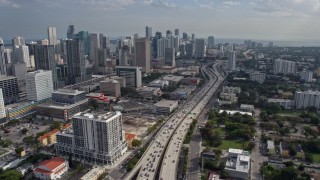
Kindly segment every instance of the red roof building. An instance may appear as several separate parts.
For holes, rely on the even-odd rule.
[[[52,158],[44,161],[38,164],[40,165],[33,171],[35,177],[39,179],[48,180],[52,180],[61,179],[62,175],[66,172],[68,171],[68,163],[65,159],[58,157],[54,157]]]

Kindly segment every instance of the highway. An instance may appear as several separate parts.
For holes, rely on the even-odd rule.
[[[198,99],[190,103],[196,104],[192,111],[184,118],[182,123],[180,123],[174,134],[170,140],[167,147],[161,167],[159,178],[161,180],[174,180],[177,176],[177,172],[179,156],[183,141],[189,129],[189,125],[192,123],[193,119],[196,119],[218,88],[224,79],[220,74],[216,68],[220,64],[218,63],[213,66],[214,70],[209,69],[210,77],[209,83],[207,84],[204,93],[198,95]]]
[[[212,75],[208,84],[194,95],[187,103],[183,105],[183,108],[180,108],[175,115],[170,118],[162,127],[158,132],[139,161],[135,167],[124,179],[132,179],[138,173],[137,179],[156,179],[156,176],[161,163],[164,152],[167,148],[168,144],[174,135],[176,138],[180,148],[184,139],[182,135],[187,133],[190,124],[193,118],[196,118],[198,114],[206,103],[205,101],[198,103],[205,95],[204,99],[209,98],[207,92],[213,92],[209,89],[212,89],[216,86],[214,82],[222,83],[216,78],[218,77],[213,78],[214,74],[211,69],[207,70],[207,66],[203,66],[203,71],[207,71]],[[175,153],[178,159],[178,157],[180,150],[179,148]],[[181,137],[177,136],[178,132],[181,133]],[[183,128],[184,133],[180,132]],[[176,159],[173,163],[177,163]]]

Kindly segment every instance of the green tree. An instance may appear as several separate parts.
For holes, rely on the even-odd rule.
[[[26,134],[28,131],[29,130],[25,128],[24,127],[21,131],[22,134]]]
[[[19,154],[25,149],[23,147],[19,147],[15,149],[15,151],[18,155]]]
[[[99,105],[97,100],[95,99],[89,99],[88,103],[89,107],[95,110],[99,108]]]
[[[12,170],[7,170],[0,174],[0,179],[3,180],[20,180],[22,178],[22,174],[16,170],[10,169]]]
[[[50,127],[51,130],[58,129],[60,130],[61,128],[62,123],[58,121],[54,121],[52,125]]]
[[[141,145],[141,141],[137,139],[133,139],[132,141],[132,145],[133,147],[137,147]]]

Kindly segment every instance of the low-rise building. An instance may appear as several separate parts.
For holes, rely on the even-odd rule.
[[[136,135],[134,134],[129,133],[125,133],[125,137],[129,148],[132,148],[132,142],[135,138],[136,140]]]
[[[249,178],[250,172],[250,157],[249,152],[238,149],[229,149],[229,153],[228,155],[226,164],[225,169],[228,173],[230,177],[239,179],[243,179],[247,180]]]
[[[254,105],[245,104],[241,104],[240,106],[240,110],[241,110],[245,111],[250,112],[254,111]]]
[[[176,76],[172,75],[169,75],[165,76],[161,79],[166,80],[169,82],[169,85],[173,85],[174,86],[181,82],[181,81],[183,78],[183,76]]]
[[[100,91],[106,95],[110,96],[119,97],[121,96],[121,86],[119,81],[112,79],[108,79],[104,81],[100,81]]]
[[[183,83],[181,84],[188,85],[195,85],[195,86],[199,84],[201,80],[199,78],[193,77],[189,77],[187,78],[183,78],[181,82]]]
[[[65,159],[58,157],[54,157],[52,158],[39,163],[39,166],[35,169],[33,171],[35,177],[42,180],[52,180],[61,179],[64,173],[65,174],[68,170],[68,163]]]
[[[23,176],[34,168],[34,167],[31,163],[27,163],[25,164],[24,164],[18,167],[16,170],[20,172]]]
[[[101,104],[109,103],[111,101],[115,101],[116,99],[116,97],[110,96],[106,96],[102,93],[90,93],[85,96],[89,99],[93,99],[97,100],[98,103]]]
[[[223,100],[227,100],[232,102],[230,103],[234,103],[238,102],[238,98],[235,93],[230,93],[222,92],[220,94],[220,98]]]
[[[260,84],[264,83],[266,75],[264,74],[266,73],[256,72],[252,72],[254,73],[250,73],[250,80],[253,81],[259,82]]]
[[[286,109],[291,109],[294,105],[294,101],[292,100],[286,99],[282,99],[268,98],[268,103],[274,103]]]
[[[155,80],[149,83],[148,86],[149,87],[155,87],[163,89],[170,84],[169,83],[169,82],[165,80],[161,80],[157,79],[158,80]]]
[[[275,150],[274,141],[268,140],[267,143],[267,152],[270,156],[271,155],[275,154]]]
[[[152,87],[144,87],[146,86],[138,88],[137,87],[136,91],[138,94],[144,98],[148,99],[152,99],[155,96],[161,96],[162,92],[160,88]]]
[[[170,94],[170,99],[174,100],[178,100],[185,99],[190,96],[190,94],[197,88],[193,86],[182,86],[180,87]]]
[[[237,94],[241,93],[241,88],[239,87],[235,87],[229,86],[231,87],[227,86],[223,86],[222,92],[226,93],[230,93],[228,94],[233,93]]]
[[[155,113],[160,114],[170,114],[174,109],[178,107],[178,101],[168,100],[163,100],[159,101],[159,102],[155,104]]]
[[[173,66],[164,66],[158,69],[154,69],[155,72],[162,73],[173,74],[177,72],[177,68]]]
[[[252,116],[254,115],[250,112],[236,111],[224,110],[219,110],[219,114],[224,112],[224,111],[228,114],[231,115],[235,115],[233,114],[239,113],[243,115],[247,115]]]
[[[112,76],[109,78],[112,79],[117,80],[120,84],[121,89],[122,87],[126,87],[126,79],[124,77]]]
[[[57,141],[56,137],[59,132],[60,134],[60,130],[59,129],[55,129],[43,135],[38,138],[38,142],[43,146],[52,145],[50,144],[55,144]],[[65,125],[62,128],[62,130],[69,130],[72,126],[73,125],[69,123]]]
[[[94,167],[87,173],[83,176],[82,176],[80,180],[98,180],[101,175],[106,172],[106,169],[103,167],[97,166],[95,167]]]
[[[290,157],[289,156],[289,146],[287,142],[280,142],[279,149],[280,149],[280,153],[281,157],[286,158]]]

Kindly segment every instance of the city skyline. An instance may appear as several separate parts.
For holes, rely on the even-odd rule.
[[[152,26],[153,36],[156,31],[160,31],[164,32],[168,29],[173,30],[177,28],[182,32],[195,33],[197,37],[207,37],[211,35],[222,38],[229,38],[246,39],[307,41],[314,40],[320,36],[320,32],[313,30],[320,28],[320,24],[314,23],[320,15],[320,0],[282,0],[284,1],[264,0],[235,1],[229,0],[194,0],[186,1],[178,0],[174,1],[160,0],[109,0],[105,1],[101,0],[88,0],[74,1],[60,0],[56,1],[42,0],[31,0],[27,2],[16,0],[4,0],[0,2],[0,9],[3,15],[0,18],[2,23],[0,36],[4,39],[10,39],[15,36],[22,36],[28,39],[46,38],[47,27],[52,26],[57,28],[57,38],[66,38],[67,28],[69,24],[75,24],[76,31],[85,30],[92,32],[100,32],[105,34],[110,37],[115,37],[131,35],[138,32],[141,37],[145,36],[145,26]]]

